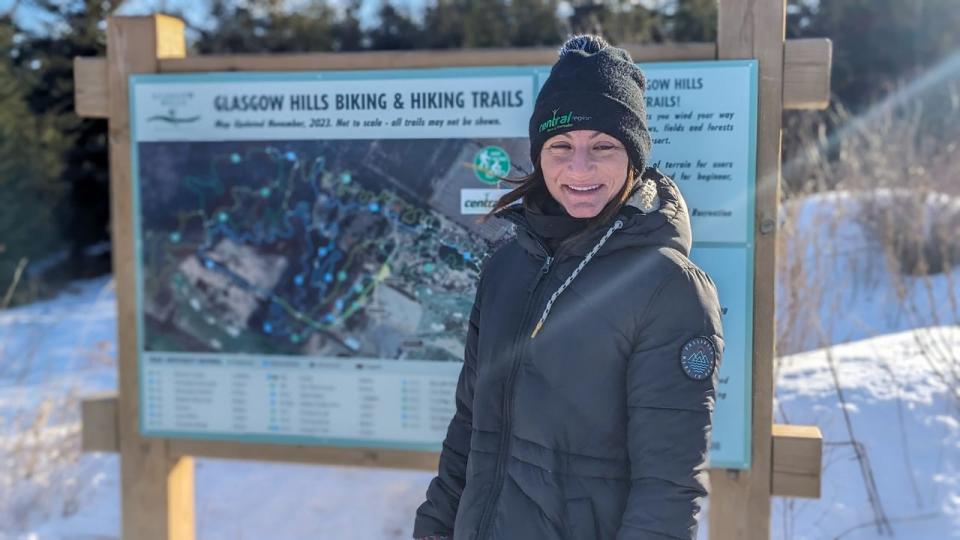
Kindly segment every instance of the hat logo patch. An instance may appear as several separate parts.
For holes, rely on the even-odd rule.
[[[716,365],[716,348],[708,337],[698,336],[687,341],[682,347],[680,353],[680,360],[681,368],[688,377],[694,380],[704,380],[708,378],[712,375]]]
[[[559,116],[557,114],[558,109],[552,110],[553,116],[549,119],[541,123],[539,127],[539,133],[543,133],[545,131],[552,131],[559,128],[569,127],[572,126],[573,110],[567,113]]]

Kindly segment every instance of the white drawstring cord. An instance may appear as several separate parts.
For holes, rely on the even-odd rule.
[[[561,293],[566,289],[589,262],[615,231],[621,229],[624,224],[621,219],[617,219],[603,236],[579,264],[572,273],[555,292],[551,295],[539,320],[531,335],[531,339],[534,339],[543,326],[554,303]]]

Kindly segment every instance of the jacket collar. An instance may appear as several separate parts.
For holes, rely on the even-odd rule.
[[[630,197],[618,214],[611,221],[622,220],[623,226],[602,247],[596,255],[604,255],[624,248],[648,246],[674,248],[689,257],[692,240],[689,216],[685,202],[676,184],[668,177],[655,168],[647,168],[634,188]],[[518,203],[501,210],[495,215],[516,225],[518,243],[537,258],[544,258],[551,255],[544,239],[539,237],[530,225],[522,205]],[[591,250],[609,229],[610,223],[593,228],[576,241],[561,248],[556,255],[561,259],[573,256],[581,257]]]

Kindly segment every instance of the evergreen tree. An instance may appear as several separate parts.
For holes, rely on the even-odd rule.
[[[717,21],[718,11],[717,0],[676,0],[676,10],[670,18],[671,28],[671,40],[678,42],[712,42],[716,40],[717,34]]]
[[[569,19],[569,27],[573,33],[598,33],[613,44],[636,44],[662,41],[666,29],[662,17],[656,12],[630,0],[617,0],[597,1],[587,0],[573,3],[573,11]]]
[[[561,22],[557,15],[557,0],[512,0],[508,6],[509,20],[510,46],[521,47],[544,45],[557,45],[562,41]]]
[[[351,50],[349,46],[344,48],[342,38],[347,34],[337,32],[335,11],[323,0],[312,0],[292,10],[283,0],[248,0],[241,2],[233,2],[229,0],[214,0],[210,11],[214,22],[212,28],[199,30],[199,36],[193,47],[200,54],[226,54],[330,51],[339,45],[338,50]]]
[[[67,195],[55,210],[56,219],[71,248],[71,260],[66,277],[77,277],[97,274],[109,270],[109,258],[91,258],[85,255],[86,247],[109,240],[109,183],[106,121],[79,118],[74,111],[73,58],[77,56],[102,56],[106,55],[104,25],[106,17],[118,8],[123,0],[36,0],[34,5],[51,21],[42,32],[30,33],[20,30],[24,38],[16,47],[15,66],[18,72],[29,85],[25,92],[25,102],[33,116],[42,123],[50,126],[63,137],[57,147],[49,137],[40,143],[45,150],[59,154],[61,168],[51,164],[51,170],[59,169],[59,178]]]
[[[370,47],[375,50],[390,50],[413,49],[420,47],[423,40],[421,28],[407,15],[403,13],[384,0],[379,11],[379,24],[372,28],[369,34]]]
[[[0,295],[4,294],[12,279],[20,260],[25,259],[28,263],[27,270],[50,253],[62,248],[65,244],[54,216],[54,209],[60,205],[65,192],[57,177],[59,172],[59,150],[63,148],[62,138],[47,117],[34,115],[27,106],[26,97],[28,90],[18,69],[11,60],[20,53],[13,40],[18,33],[10,17],[0,17],[0,119],[0,209],[0,231],[4,231],[0,243]]]
[[[360,50],[364,47],[365,39],[363,31],[360,24],[359,13],[362,4],[362,0],[350,0],[344,9],[343,13],[337,20],[332,31],[334,39],[334,51],[355,51]]]
[[[456,48],[463,47],[465,42],[465,22],[467,17],[468,5],[468,0],[436,0],[425,8],[424,19],[425,47],[433,49]]]
[[[466,18],[464,22],[464,46],[476,48],[487,47],[508,47],[510,43],[510,34],[508,24],[508,7],[505,0],[473,0],[469,5]]]
[[[833,42],[831,89],[847,108],[856,110],[895,90],[900,80],[914,77],[960,49],[960,7],[955,0],[846,0],[842,2],[812,2],[808,0],[791,0],[788,12],[788,37],[829,37]]]

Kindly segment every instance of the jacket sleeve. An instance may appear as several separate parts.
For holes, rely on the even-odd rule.
[[[467,334],[463,366],[459,378],[456,393],[456,411],[449,424],[440,455],[438,473],[429,485],[426,494],[426,501],[421,504],[417,511],[414,526],[414,538],[429,537],[434,535],[442,537],[452,536],[460,498],[466,482],[466,470],[470,447],[472,428],[472,408],[476,376],[477,346],[479,334],[480,290],[479,286],[471,313]]]
[[[695,539],[697,535],[697,520],[702,498],[707,495],[708,483],[706,466],[720,359],[723,347],[720,308],[715,287],[711,279],[698,268],[691,266],[678,271],[663,282],[654,294],[642,316],[633,352],[627,368],[627,437],[631,471],[631,486],[617,539]],[[697,381],[707,373],[688,375],[681,365],[681,350],[687,344],[701,344],[700,350],[710,352],[710,347],[693,338],[706,338],[713,347],[713,373]]]

